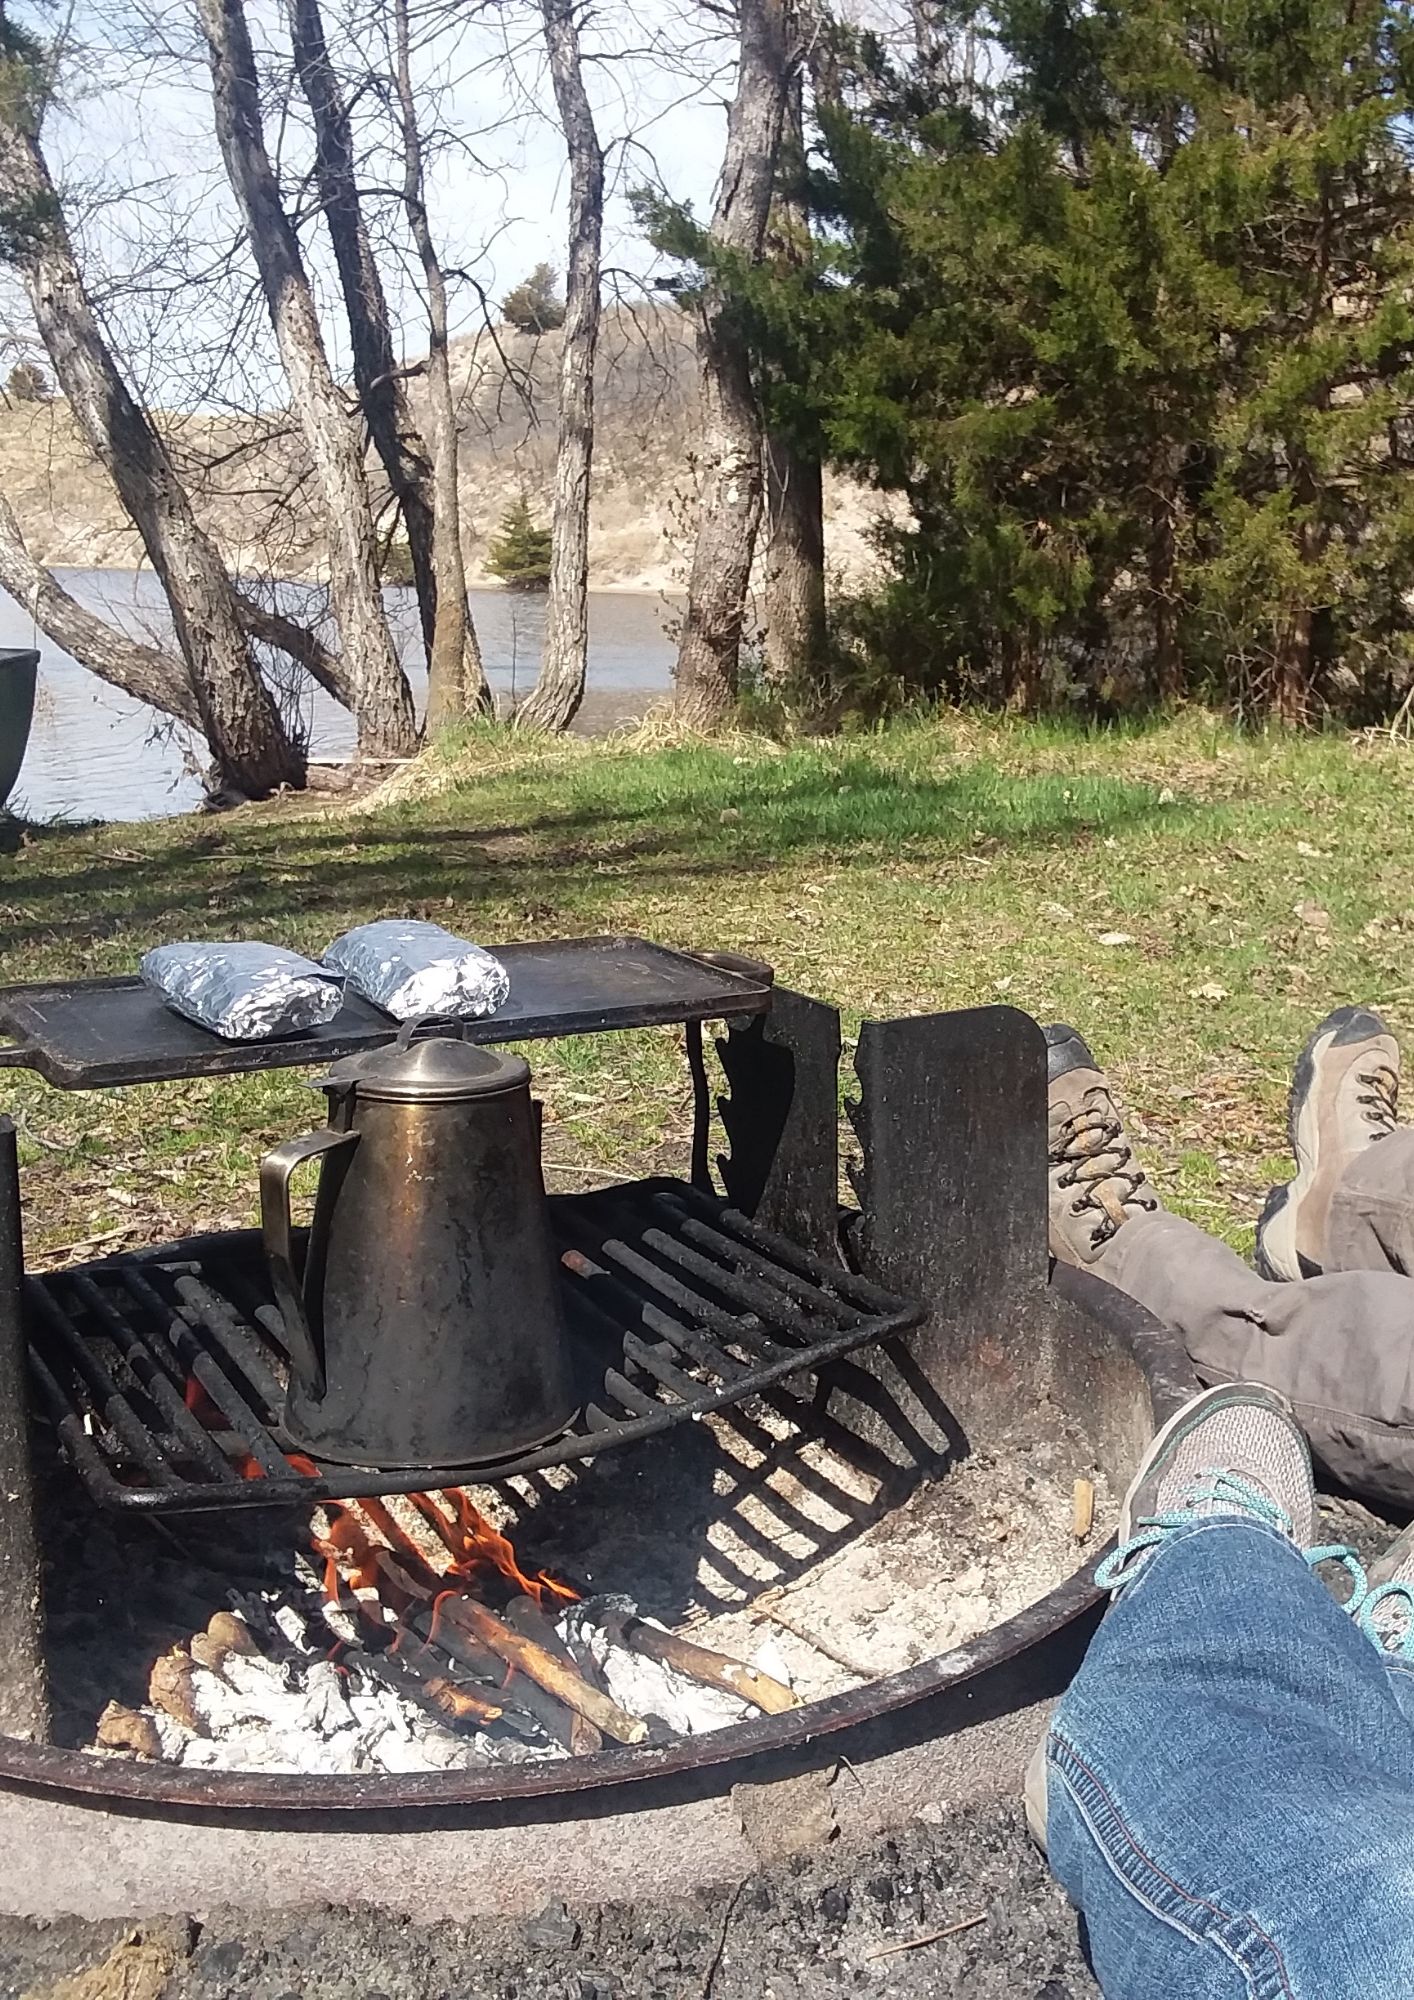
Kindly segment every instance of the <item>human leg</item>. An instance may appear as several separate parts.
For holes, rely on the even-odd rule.
[[[1229,1248],[1184,1219],[1162,1212],[1137,1216],[1109,1240],[1090,1268],[1180,1332],[1201,1381],[1263,1381],[1291,1401],[1320,1461],[1342,1485],[1390,1503],[1414,1508],[1414,1290],[1408,1280],[1387,1270],[1334,1273],[1295,1284],[1272,1284],[1259,1278]]]
[[[1323,1270],[1333,1273],[1394,1271],[1407,1279],[1414,1276],[1414,1128],[1401,1126],[1351,1160],[1333,1191],[1326,1232]]]
[[[1294,1280],[1340,1270],[1414,1270],[1414,1134],[1397,1124],[1401,1061],[1398,1044],[1382,1019],[1368,1008],[1339,1007],[1317,1026],[1297,1061],[1289,1097],[1288,1130],[1298,1170],[1292,1181],[1271,1191],[1257,1230],[1256,1265],[1263,1277]]]
[[[1414,1736],[1376,1651],[1310,1572],[1300,1548],[1315,1528],[1309,1465],[1299,1433],[1270,1393],[1238,1385],[1201,1397],[1151,1449],[1125,1507],[1131,1544],[1112,1574],[1117,1600],[1055,1716],[1044,1747],[1044,1801],[1034,1779],[1029,1798],[1056,1874],[1084,1916],[1094,1965],[1108,2000],[1346,2000],[1414,1991]]]
[[[1320,1459],[1339,1480],[1353,1489],[1414,1507],[1414,1290],[1389,1268],[1312,1278],[1300,1284],[1271,1284],[1256,1276],[1230,1249],[1189,1222],[1164,1211],[1139,1164],[1107,1079],[1074,1029],[1048,1027],[1050,1108],[1050,1240],[1054,1256],[1091,1270],[1133,1297],[1180,1333],[1203,1381],[1260,1380],[1281,1391],[1294,1405]],[[1402,1130],[1362,1151],[1361,1161],[1404,1146]]]

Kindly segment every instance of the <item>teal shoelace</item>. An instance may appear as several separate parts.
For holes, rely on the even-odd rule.
[[[1414,1661],[1414,1582],[1392,1580],[1367,1590],[1362,1594],[1359,1604],[1351,1607],[1361,1629],[1382,1652],[1407,1661]],[[1404,1614],[1403,1631],[1388,1628],[1380,1630],[1376,1614],[1386,1606],[1397,1606]]]
[[[1228,1469],[1212,1466],[1199,1475],[1183,1495],[1183,1507],[1139,1519],[1136,1532],[1095,1569],[1096,1587],[1116,1595],[1135,1579],[1149,1555],[1175,1532],[1215,1519],[1256,1520],[1294,1541],[1294,1525],[1288,1513],[1259,1488]],[[1405,1657],[1414,1658],[1414,1586],[1391,1584],[1371,1593],[1361,1564],[1349,1546],[1331,1543],[1300,1552],[1310,1568],[1332,1560],[1340,1563],[1351,1575],[1355,1589],[1345,1608],[1377,1642],[1381,1643],[1364,1620],[1369,1603],[1387,1593],[1403,1593],[1410,1616],[1403,1642],[1410,1648]]]

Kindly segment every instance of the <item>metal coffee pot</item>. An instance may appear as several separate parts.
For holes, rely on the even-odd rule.
[[[540,1160],[539,1118],[525,1061],[444,1037],[413,1041],[407,1028],[394,1044],[335,1063],[319,1084],[329,1100],[329,1126],[277,1146],[261,1163],[260,1184],[265,1249],[291,1361],[284,1427],[294,1441],[322,1460],[395,1469],[446,1468],[483,1463],[529,1450],[564,1431],[577,1409]],[[298,1165],[317,1157],[323,1161],[302,1279],[296,1273],[290,1202],[290,1177]]]

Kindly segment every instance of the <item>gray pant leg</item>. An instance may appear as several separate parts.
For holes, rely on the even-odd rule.
[[[1252,1380],[1274,1387],[1291,1400],[1319,1458],[1340,1481],[1352,1489],[1414,1509],[1414,1284],[1388,1269],[1334,1273],[1296,1284],[1269,1283],[1259,1278],[1232,1251],[1183,1218],[1161,1213],[1126,1221],[1093,1267],[1096,1274],[1125,1291],[1181,1333],[1202,1381]]]
[[[1393,1270],[1407,1276],[1414,1274],[1414,1128],[1404,1126],[1365,1148],[1345,1171],[1332,1197],[1326,1235],[1325,1271],[1339,1272]]]

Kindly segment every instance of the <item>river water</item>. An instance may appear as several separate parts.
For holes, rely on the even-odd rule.
[[[0,647],[38,647],[41,657],[35,715],[27,753],[8,808],[33,820],[138,820],[189,811],[201,802],[201,745],[146,706],[110,688],[37,633],[28,612],[0,591]],[[674,647],[667,633],[676,609],[656,594],[595,592],[590,599],[590,659],[586,713],[602,723],[633,712],[670,687]],[[472,591],[471,604],[492,686],[503,704],[527,693],[538,671],[545,600],[496,591]],[[169,642],[171,629],[160,585],[152,572],[55,569],[55,575],[74,596],[134,636]],[[323,759],[347,756],[355,746],[351,716],[306,680],[299,696],[313,754]],[[393,589],[387,593],[389,615],[420,710],[426,689],[412,593]],[[294,611],[310,593],[301,585],[282,586],[282,600]]]

